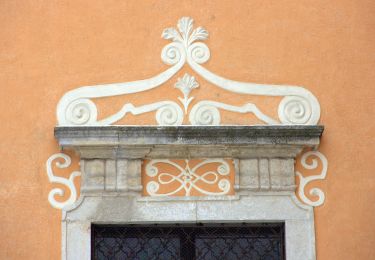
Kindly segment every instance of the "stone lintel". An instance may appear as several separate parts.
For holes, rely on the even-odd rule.
[[[74,149],[80,154],[81,158],[127,158],[131,159],[154,158],[188,158],[217,157],[256,158],[265,157],[269,158],[282,157],[294,157],[305,147],[315,148],[319,145],[320,137],[323,131],[324,126],[284,125],[269,125],[265,126],[95,126],[73,127],[55,127],[55,136],[63,149]]]

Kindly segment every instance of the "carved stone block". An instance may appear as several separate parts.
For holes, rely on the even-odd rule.
[[[87,192],[95,190],[104,190],[105,166],[105,160],[93,159],[91,160],[81,160],[82,170],[82,181],[81,192]]]
[[[118,191],[124,192],[133,191],[140,191],[142,190],[141,181],[141,160],[140,160],[119,159],[118,161],[117,159],[118,180],[117,185],[118,183]]]
[[[109,159],[105,161],[105,190],[108,191],[115,191],[117,187],[117,173],[116,160],[111,160]]]
[[[267,158],[262,158],[258,159],[258,161],[259,166],[258,167],[259,171],[260,187],[261,190],[266,190],[270,189],[270,180],[269,163],[269,159]]]
[[[295,188],[294,162],[293,158],[284,159],[280,159],[277,158],[269,160],[269,164],[271,184],[271,188],[274,190],[289,190],[293,191]]]
[[[245,189],[255,190],[259,188],[259,174],[258,163],[258,159],[243,159],[239,160],[239,186],[240,190]]]

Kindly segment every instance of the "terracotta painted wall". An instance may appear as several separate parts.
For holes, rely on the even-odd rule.
[[[65,92],[79,86],[128,81],[150,77],[167,68],[160,60],[160,51],[167,42],[160,37],[163,28],[175,26],[181,16],[191,16],[210,33],[209,45],[212,56],[206,67],[219,74],[232,79],[263,83],[301,85],[313,92],[319,100],[322,108],[321,123],[326,126],[320,150],[328,157],[329,167],[327,179],[317,184],[326,192],[326,203],[315,210],[316,222],[317,255],[319,260],[346,259],[375,259],[375,177],[373,164],[375,140],[374,132],[375,80],[375,0],[305,0],[179,1],[77,1],[2,0],[0,4],[0,123],[0,259],[60,259],[60,224],[61,212],[52,208],[47,201],[48,192],[55,186],[48,182],[44,165],[47,158],[59,150],[52,131],[56,123],[55,111],[57,102]],[[145,93],[145,99],[135,95],[106,102],[108,111],[114,106],[123,104],[124,100],[139,104],[152,98],[163,99],[166,95],[175,97],[180,93],[169,85],[154,93]],[[151,123],[154,115],[146,115],[140,118],[129,117],[127,123]],[[247,118],[235,119],[228,113],[226,123],[248,123]],[[212,95],[210,85],[205,83],[199,90],[202,96]],[[215,94],[234,103],[246,100],[234,99],[223,92]],[[71,170],[79,168],[75,159]],[[69,171],[63,171],[61,176],[68,176]]]

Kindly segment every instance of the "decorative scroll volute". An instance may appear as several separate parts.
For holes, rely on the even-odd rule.
[[[297,191],[300,200],[309,205],[314,206],[319,206],[323,204],[325,200],[325,195],[323,190],[319,188],[314,186],[310,190],[306,187],[309,183],[313,184],[314,181],[323,180],[326,178],[328,167],[328,160],[321,152],[312,150],[303,153],[300,159],[300,163],[303,168],[304,174],[297,170],[296,175],[299,181],[299,185]],[[314,175],[314,170],[319,172]],[[309,171],[313,171],[313,174],[309,173]],[[306,193],[310,195],[306,197]]]
[[[177,28],[168,28],[163,31],[162,38],[172,41],[161,50],[161,60],[171,68],[149,79],[120,83],[82,87],[68,92],[62,97],[57,107],[57,118],[60,126],[110,125],[119,121],[129,113],[137,115],[155,111],[155,120],[158,125],[182,125],[187,114],[191,125],[221,125],[221,110],[237,113],[251,113],[264,124],[290,124],[313,125],[318,123],[320,115],[320,106],[314,95],[304,88],[295,86],[269,85],[235,81],[222,77],[208,70],[202,65],[210,59],[211,54],[209,48],[203,41],[208,38],[208,32],[202,27],[193,28],[193,18],[183,17],[177,22]],[[135,106],[131,103],[125,103],[120,110],[109,116],[100,119],[98,108],[94,101],[98,98],[111,97],[138,93],[155,89],[170,80],[176,73],[180,71],[184,64],[188,64],[196,75],[186,75],[176,81],[175,86],[183,92],[183,96],[175,97],[171,100],[155,100],[154,102]],[[206,100],[202,100],[189,107],[194,97],[189,96],[192,90],[198,86],[195,76],[199,76],[216,87],[236,95],[246,96],[251,101],[251,96],[274,97],[282,98],[277,107],[278,118],[274,118],[274,115],[268,115],[254,103],[249,101],[239,104],[226,101],[222,102],[218,101],[212,96]],[[200,82],[200,89],[204,89],[204,82]]]
[[[56,197],[63,197],[65,194],[65,190],[61,188],[54,188],[49,192],[48,199],[50,203],[54,208],[61,209],[72,204],[76,201],[77,197],[77,191],[74,182],[75,178],[81,175],[81,172],[77,171],[73,171],[70,175],[68,179],[63,177],[55,176],[53,168],[54,164],[59,169],[68,168],[71,164],[71,159],[69,155],[62,153],[58,153],[50,156],[46,163],[46,169],[49,180],[52,183],[57,183],[65,186],[65,189],[69,190],[70,194],[68,198],[63,201],[56,199]]]

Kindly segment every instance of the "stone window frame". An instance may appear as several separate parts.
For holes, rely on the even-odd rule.
[[[140,127],[113,126],[109,127],[55,127],[55,135],[62,149],[73,149],[80,155],[82,178],[80,198],[72,205],[62,210],[62,259],[90,259],[91,248],[91,224],[127,224],[219,222],[285,222],[285,250],[287,260],[315,259],[314,207],[300,203],[295,194],[294,171],[294,158],[305,148],[317,148],[323,130],[323,126],[222,126],[218,127],[208,126],[201,127],[191,126],[167,127]],[[203,155],[213,157],[233,157],[236,163],[236,196],[212,196],[181,198],[152,198],[142,197],[140,171],[143,158],[199,158]]]

